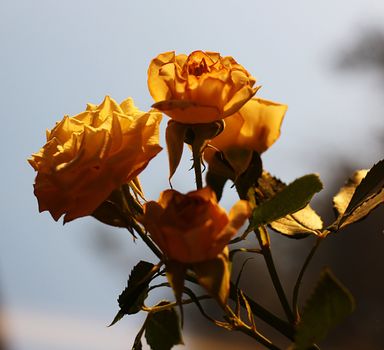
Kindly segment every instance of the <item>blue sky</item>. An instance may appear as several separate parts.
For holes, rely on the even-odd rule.
[[[154,1],[86,0],[1,0],[0,8],[0,95],[3,132],[0,149],[2,162],[1,182],[0,291],[12,350],[45,350],[122,349],[132,342],[140,317],[127,320],[111,329],[105,327],[117,311],[115,300],[125,283],[130,267],[141,258],[154,259],[141,244],[134,244],[128,234],[122,230],[106,228],[89,217],[64,226],[53,221],[47,212],[39,215],[32,188],[35,173],[25,160],[45,143],[45,129],[50,128],[66,114],[73,115],[84,110],[86,103],[100,103],[107,94],[120,101],[131,95],[140,109],[149,110],[152,101],[146,86],[146,73],[149,61],[160,52],[175,50],[179,53],[188,53],[197,49],[216,51],[232,56],[252,73],[263,87],[258,93],[260,97],[288,104],[289,108],[283,125],[281,138],[263,157],[266,168],[288,182],[305,173],[319,172],[326,186],[334,168],[344,157],[354,161],[357,167],[369,167],[383,155],[378,139],[382,132],[383,109],[381,82],[374,76],[343,73],[336,69],[336,61],[361,35],[364,29],[383,23],[384,3],[378,0],[298,1],[201,1],[187,2],[172,0]],[[150,165],[141,178],[148,198],[156,199],[160,191],[168,187],[166,154],[165,149]],[[105,237],[107,231],[120,248],[111,255],[98,252],[94,237]],[[189,165],[186,155],[183,169],[176,174],[173,184],[176,189],[185,191],[193,189],[192,177],[184,174]],[[234,197],[229,188],[222,205],[229,207]],[[187,349],[195,349],[200,339],[189,339]]]

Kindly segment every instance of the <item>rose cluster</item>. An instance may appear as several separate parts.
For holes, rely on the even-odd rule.
[[[110,199],[113,192],[126,185],[130,186],[138,183],[137,177],[162,148],[159,144],[159,128],[163,113],[169,117],[168,130],[177,133],[173,137],[193,146],[199,140],[199,163],[203,158],[211,169],[220,173],[221,168],[214,165],[218,160],[234,174],[232,181],[246,170],[254,153],[260,154],[269,148],[279,136],[281,125],[287,106],[254,97],[258,89],[255,78],[231,57],[223,57],[214,52],[194,51],[189,56],[172,52],[162,53],[151,61],[148,71],[148,88],[155,102],[149,112],[143,112],[136,108],[130,98],[119,104],[107,96],[100,105],[88,105],[86,111],[72,117],[66,116],[46,135],[46,144],[28,160],[37,172],[34,188],[40,211],[49,211],[56,221],[63,215],[66,222],[94,213],[101,205]],[[214,191],[209,186],[184,194],[170,188],[161,193],[158,201],[150,201],[143,204],[135,199],[135,203],[140,206],[133,219],[146,230],[150,238],[162,252],[165,261],[175,261],[181,264],[195,264],[214,259],[224,252],[228,243],[250,215],[250,209],[247,201],[241,200],[235,204],[229,214],[219,205]],[[214,133],[201,135],[199,130],[211,125],[221,125]],[[171,159],[175,150],[169,147],[168,152]],[[193,138],[189,137],[188,130],[193,130]],[[239,153],[245,156],[239,159]]]

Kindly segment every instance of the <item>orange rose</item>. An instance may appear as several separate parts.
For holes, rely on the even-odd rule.
[[[159,112],[151,111],[147,113],[141,112],[134,106],[132,99],[127,99],[119,105],[112,99],[108,95],[100,105],[88,105],[87,110],[73,117],[66,116],[51,131],[47,131],[47,142],[39,152],[35,154],[28,160],[37,172],[34,188],[34,192],[38,200],[40,212],[48,210],[56,221],[65,213],[64,222],[70,221],[76,218],[89,215],[107,198],[112,191],[124,183],[131,181],[146,167],[148,163],[161,149],[158,143],[159,125],[162,116]]]
[[[224,249],[232,238],[250,215],[250,209],[247,201],[238,201],[228,215],[218,204],[214,193],[209,187],[190,192],[184,195],[174,190],[167,190],[161,193],[158,202],[151,201],[144,205],[144,214],[141,221],[154,241],[169,259],[184,263],[196,263],[216,258]]]
[[[215,148],[206,149],[204,153],[204,157],[209,164],[215,152],[214,149],[220,150],[226,159],[237,173],[241,173],[247,165],[247,160],[250,161],[252,157],[252,152],[254,151],[260,154],[268,149],[278,138],[280,134],[280,127],[288,106],[257,98],[252,98],[238,111],[225,119],[225,126],[223,131],[208,143]]]
[[[194,51],[188,56],[183,54],[177,55],[173,52],[168,52],[158,55],[150,64],[148,72],[148,86],[151,94],[156,103],[152,106],[162,111],[178,122],[189,124],[202,123],[209,123],[226,117],[236,112],[256,93],[257,88],[253,88],[255,80],[248,72],[231,57],[221,57],[219,53],[198,51]]]

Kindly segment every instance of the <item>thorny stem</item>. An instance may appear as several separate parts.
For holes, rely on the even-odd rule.
[[[287,318],[290,323],[293,323],[295,319],[289,303],[284,290],[281,283],[275,266],[269,244],[265,244],[263,241],[259,230],[265,230],[265,227],[261,227],[257,230],[255,230],[256,235],[262,250],[262,252],[265,261],[275,289],[285,313]]]
[[[292,325],[282,320],[276,316],[259,304],[249,297],[248,295],[244,294],[249,304],[254,315],[259,318],[272,327],[288,338],[288,339],[293,340],[294,334],[294,330]],[[236,300],[237,296],[236,288],[232,282],[231,284],[230,293],[230,297],[232,300]],[[241,301],[243,307],[245,302]]]
[[[247,298],[253,313],[262,320],[283,334],[289,339],[293,340],[294,331],[291,325],[282,320],[264,308],[256,302],[248,297]],[[163,256],[162,252],[161,252],[139,224],[135,222],[134,223],[133,227],[140,237],[145,243],[160,260],[162,260]],[[242,325],[238,330],[252,337],[268,348],[274,350],[281,350],[260,334],[250,329],[246,325]],[[194,150],[193,155],[197,189],[202,188],[201,157],[200,150]],[[231,282],[230,297],[233,301],[237,299],[237,294],[236,289]],[[187,275],[186,279],[194,283],[198,283],[195,278]],[[200,311],[204,311],[202,308]]]
[[[126,223],[127,227],[132,226],[136,232],[137,232],[140,237],[147,245],[160,260],[162,260],[163,256],[162,252],[160,251],[151,239],[145,232],[141,226],[137,223],[136,219],[132,218],[132,222],[128,222],[125,215],[121,213],[121,217],[124,221]],[[122,197],[124,204],[125,208],[129,208],[128,202],[126,197],[127,193],[123,190],[122,195],[123,193]],[[141,207],[139,208],[137,208],[137,209],[142,211]]]
[[[298,308],[298,300],[299,292],[302,280],[305,272],[317,249],[322,241],[323,240],[321,236],[319,236],[316,241],[305,260],[303,265],[300,271],[295,284],[293,292],[292,303],[293,312],[295,313],[295,322],[297,323],[300,319],[300,314]]]
[[[271,350],[281,350],[281,349],[273,344],[270,340],[266,338],[258,332],[250,328],[244,324],[236,327],[235,326],[235,330],[237,330],[251,337],[261,344],[265,346],[267,348]]]
[[[162,253],[153,242],[151,239],[138,224],[136,228],[135,226],[135,230],[139,235],[140,237],[147,245],[157,257],[161,260],[163,260],[163,255]]]
[[[200,147],[196,147],[195,143],[192,144],[193,162],[193,166],[195,174],[196,184],[197,189],[201,189],[203,186],[202,178],[201,161],[202,163],[201,152]]]
[[[271,350],[282,350],[276,346],[267,338],[260,333],[253,327],[251,327],[244,323],[240,318],[236,316],[229,306],[228,305],[225,309],[225,310],[228,316],[232,321],[232,323],[233,329],[241,332],[251,337],[261,344],[265,346],[267,348]]]

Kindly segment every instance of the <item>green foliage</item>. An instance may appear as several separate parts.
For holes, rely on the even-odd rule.
[[[262,203],[254,209],[251,221],[250,228],[254,229],[262,225],[271,223],[290,214],[294,213],[305,207],[309,202],[315,193],[319,192],[323,186],[318,176],[314,174],[310,174],[302,177],[296,180],[284,188],[274,196]]]
[[[319,230],[322,230],[323,224],[321,217],[308,205],[302,209],[270,223],[270,227],[274,230],[289,237],[294,238],[304,238],[311,234],[318,234]]]
[[[343,186],[333,200],[335,208],[339,215],[338,218],[331,228],[333,230],[337,230],[366,217],[369,213],[379,205],[384,203],[384,159],[373,166],[371,170],[362,170],[356,171],[348,181],[345,186]]]
[[[120,320],[124,315],[129,314],[134,314],[140,311],[144,301],[146,299],[148,291],[148,286],[153,275],[154,265],[145,261],[140,261],[132,270],[128,280],[127,286],[123,292],[119,295],[118,302],[120,309],[119,311],[110,325],[111,326]]]
[[[349,291],[338,281],[327,268],[321,274],[320,278],[312,294],[306,303],[301,320],[298,325],[295,337],[294,350],[306,350],[311,349],[313,344],[325,338],[329,330],[340,322],[353,311],[355,303],[353,298]]]
[[[269,225],[272,229],[291,238],[304,238],[311,234],[317,234],[323,227],[323,223],[321,217],[308,205],[302,209],[294,213],[286,215],[286,216],[272,222]],[[259,179],[255,194],[257,204],[262,203],[269,199],[270,199],[287,187],[287,185],[278,179],[272,176],[268,173],[264,171],[262,175]]]
[[[175,309],[173,308],[169,308],[156,312],[152,312],[148,314],[146,322],[145,331],[145,337],[148,343],[152,350],[170,350],[174,345],[183,344],[183,341],[180,326],[179,318]],[[168,302],[162,302],[157,305],[158,306],[168,305]]]
[[[383,189],[384,185],[384,159],[373,166],[371,170],[367,174],[356,189],[352,198],[344,214],[349,214],[362,204],[368,199],[376,195]]]

